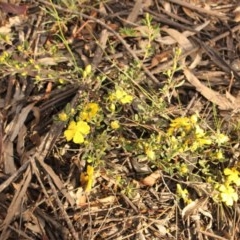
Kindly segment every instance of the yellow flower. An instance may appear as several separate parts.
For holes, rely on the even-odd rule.
[[[74,122],[76,121],[71,121],[67,129],[67,130],[64,131],[64,136],[65,136],[67,141],[69,141],[73,140],[74,143],[79,143],[79,144],[84,142],[84,138],[90,131],[90,127],[87,123],[87,122],[82,121]]]
[[[227,183],[234,183],[238,186],[240,186],[240,172],[235,168],[229,169],[231,168],[225,168],[224,171],[224,175],[228,176],[227,177]]]
[[[3,63],[7,61],[7,60],[10,56],[8,52],[6,51],[5,50],[2,54],[1,56],[0,54],[0,62]]]
[[[229,141],[229,140],[228,136],[225,135],[221,133],[216,133],[215,137],[214,135],[213,138],[218,145],[224,144],[225,143]]]
[[[189,148],[190,148],[191,151],[194,152],[200,148],[202,148],[204,145],[211,144],[211,141],[210,140],[202,139],[196,139]]]
[[[171,127],[175,128],[188,127],[191,123],[190,119],[187,117],[180,117],[178,118],[177,118],[173,120],[172,121],[170,125]]]
[[[179,170],[181,174],[186,174],[190,171],[189,170],[186,164],[183,163],[183,165],[182,163]]]
[[[115,120],[114,122],[113,120],[110,124],[112,129],[116,129],[120,128],[120,126],[119,121]]]
[[[125,91],[121,89],[117,89],[114,93],[111,94],[109,98],[110,100],[111,101],[116,100],[121,103],[124,104],[131,103],[133,100],[133,96],[130,95]]]
[[[195,134],[197,138],[203,137],[205,134],[204,130],[198,125],[195,125]]]
[[[91,65],[87,65],[84,71],[83,72],[83,78],[86,78],[87,77],[91,74],[92,70],[92,69]]]
[[[219,188],[221,201],[225,203],[228,206],[232,206],[234,202],[238,200],[238,195],[235,191],[232,186],[222,184]]]
[[[200,147],[201,146],[208,145],[212,144],[212,140],[206,137],[204,138],[200,138],[195,140],[198,141]]]
[[[155,160],[156,159],[156,155],[155,152],[150,148],[152,147],[148,147],[145,151],[145,153],[150,160]]]
[[[86,172],[82,172],[80,176],[80,182],[84,189],[86,193],[89,193],[91,191],[94,179],[94,168],[90,165],[88,165],[87,168]]]
[[[96,103],[88,103],[84,108],[82,112],[80,114],[80,119],[83,120],[84,120],[88,122],[92,120],[97,114],[99,110],[99,105]]]
[[[187,189],[182,189],[181,185],[179,184],[177,184],[177,195],[181,198],[182,198],[185,203],[188,204],[192,202],[192,201],[189,197],[189,193]]]
[[[64,112],[62,112],[58,114],[58,116],[59,120],[64,122],[68,120],[68,115]]]
[[[223,160],[224,158],[223,152],[221,150],[217,150],[215,154],[215,157],[219,160]]]
[[[192,123],[197,123],[198,121],[198,116],[195,114],[191,116],[190,119]]]
[[[168,135],[172,135],[175,131],[180,130],[178,129],[184,130],[188,132],[192,129],[192,124],[189,118],[187,117],[180,117],[178,118],[177,118],[173,120],[172,121],[170,125],[170,128],[169,128],[167,133]],[[182,137],[184,137],[183,134],[185,132],[182,132]]]

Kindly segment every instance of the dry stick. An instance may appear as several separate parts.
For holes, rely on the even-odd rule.
[[[79,12],[66,9],[63,8],[56,5],[52,3],[50,3],[44,0],[39,0],[39,2],[49,6],[54,7],[54,8],[70,14],[74,14],[95,22],[99,24],[106,29],[115,35],[118,39],[123,45],[130,54],[131,54],[135,61],[136,61],[139,63],[141,62],[137,55],[135,53],[129,46],[123,38],[114,30],[106,24],[100,20],[88,15]],[[145,73],[155,84],[159,85],[159,81],[158,80],[147,68],[144,64],[141,64],[141,68],[143,69]]]
[[[14,173],[6,180],[0,185],[0,192],[1,192],[7,187],[15,180],[17,179],[15,178],[18,178],[23,171],[27,168],[30,162],[30,160],[27,161]]]
[[[182,116],[186,116],[186,115],[193,106],[193,104],[194,104],[197,97],[198,93],[194,93],[196,94],[193,96],[185,110],[183,112]]]
[[[106,47],[106,45],[108,38],[109,34],[106,29],[103,29],[100,35],[100,38],[98,42],[97,40],[97,45],[98,45],[96,50],[94,54],[94,56],[92,62],[92,67],[95,71],[95,68],[97,68],[101,61],[103,56],[103,53]]]
[[[9,229],[10,229],[15,232],[17,233],[19,238],[18,238],[19,240],[21,235],[22,238],[20,239],[31,240],[34,238],[28,236],[25,232],[10,225],[9,224]]]
[[[47,155],[52,148],[55,143],[58,136],[60,135],[65,124],[64,122],[54,122],[54,123],[50,130],[43,139],[41,144],[37,150],[37,153],[36,158],[40,164],[43,168],[48,174],[51,177],[55,184],[62,193],[66,198],[72,207],[74,206],[75,202],[71,195],[69,193],[64,186],[58,175],[56,175],[52,168],[44,162],[44,160]],[[82,91],[80,90],[79,89],[75,96],[72,100],[70,106],[70,107],[75,109],[77,105]]]
[[[54,227],[56,231],[61,231],[61,232],[63,235],[63,239],[67,239],[68,233],[69,235],[69,230],[65,227],[63,226],[57,221],[52,217],[46,214],[48,213],[44,212],[39,208],[37,208],[34,212],[34,214],[41,218],[45,220],[45,222],[46,222]]]
[[[60,209],[62,213],[68,227],[74,239],[76,240],[80,239],[78,237],[78,235],[73,226],[72,223],[69,218],[68,215],[65,210],[64,207],[59,198],[55,187],[53,183],[52,182],[51,178],[48,174],[47,176],[50,187],[52,190],[53,194],[58,206]]]
[[[161,7],[160,10],[162,12],[166,15],[167,15],[166,18],[168,17],[168,19],[171,18],[175,19],[181,23],[181,22],[188,25],[193,26],[194,26],[194,22],[187,19],[181,16],[176,13],[175,13],[168,11]],[[152,11],[150,11],[154,14],[156,14],[156,12]],[[150,9],[145,9],[148,10]]]
[[[163,23],[167,25],[171,25],[170,26],[182,29],[187,30],[194,32],[197,32],[194,28],[190,26],[186,26],[180,23],[176,22],[173,21],[168,18],[163,14],[157,13],[151,10],[146,8],[146,10],[144,7],[144,10],[152,15],[154,19],[160,22],[161,23]]]
[[[215,239],[222,240],[228,240],[226,238],[219,236],[209,232],[200,230],[199,228],[197,231],[207,236],[211,237]]]
[[[189,9],[197,11],[197,12],[210,15],[221,18],[222,19],[227,16],[223,15],[225,14],[220,13],[210,10],[205,9],[189,3],[181,0],[167,0],[170,2],[175,4],[180,5],[183,7],[189,8]]]
[[[6,237],[8,227],[15,216],[15,214],[17,214],[18,213],[21,202],[23,199],[32,178],[31,169],[30,165],[28,165],[28,167],[24,175],[25,175],[23,179],[21,184],[15,193],[8,210],[7,216],[5,218],[3,223],[2,224],[1,228],[2,234],[1,232],[0,238],[1,240],[5,240],[7,236]]]
[[[51,206],[53,208],[55,207],[53,206],[51,201],[49,201],[50,198],[48,193],[47,192],[46,188],[44,186],[43,182],[41,180],[40,173],[39,175],[39,170],[36,165],[36,161],[32,161],[31,163],[32,167],[32,170],[36,177],[42,189],[43,193],[48,201],[48,202]]]
[[[225,72],[227,72],[229,74],[233,73],[234,77],[238,80],[240,81],[240,77],[237,71],[234,70],[227,62],[223,60],[215,50],[197,38],[193,36],[192,38],[203,48],[206,53],[215,63],[215,64]]]
[[[236,32],[236,31],[240,30],[240,25],[238,25],[231,29],[231,33],[230,31],[223,32],[225,33],[219,35],[208,41],[206,42],[208,43],[205,43],[210,45],[218,41],[232,33]],[[157,67],[150,71],[154,74],[158,74],[157,73],[161,72],[172,65],[173,64],[173,60],[171,60],[166,63],[162,64],[161,65]],[[189,55],[199,50],[199,47],[196,47],[192,49],[185,53],[184,53],[180,56],[180,60],[184,59],[185,58]],[[205,51],[205,49],[201,49],[204,51]]]
[[[0,163],[2,163],[3,153],[3,122],[4,118],[2,112],[0,112]]]

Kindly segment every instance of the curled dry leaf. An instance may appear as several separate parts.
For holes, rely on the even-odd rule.
[[[4,170],[6,174],[11,174],[15,172],[16,171],[16,167],[14,162],[13,143],[13,142],[17,136],[19,137],[18,142],[18,149],[21,153],[21,149],[24,144],[20,139],[20,137],[23,137],[25,133],[24,128],[25,128],[24,123],[29,113],[32,109],[33,108],[35,103],[32,103],[22,109],[20,113],[14,117],[14,118],[7,126],[5,130],[5,135],[3,141],[3,147],[4,151],[3,154],[2,159],[4,166]]]
[[[21,110],[20,114],[16,115],[12,121],[8,124],[5,130],[6,130],[6,135],[9,136],[9,137],[12,142],[16,138],[19,133],[20,129],[23,126],[26,119],[29,113],[33,108],[35,104],[36,103],[32,103],[30,104]]]
[[[172,54],[172,50],[167,50],[165,51],[164,51],[160,53],[157,54],[152,58],[150,67],[148,68],[150,69],[156,66],[160,63],[166,62],[167,61],[171,58]]]
[[[25,15],[27,11],[27,9],[28,9],[26,5],[23,5],[19,6],[14,4],[8,3],[0,2],[0,8],[3,12],[8,13],[19,15]]]
[[[162,28],[161,31],[163,31],[167,33],[170,37],[171,38],[172,38],[173,43],[177,42],[184,50],[189,50],[193,48],[194,47],[190,40],[182,33],[181,33],[178,31],[174,29],[166,28]],[[159,41],[161,42],[161,38]]]
[[[87,197],[83,190],[84,189],[80,187],[79,189],[78,187],[78,190],[75,196],[74,196],[76,203],[77,206],[82,206],[86,204],[87,202]]]
[[[140,182],[146,186],[153,186],[161,176],[161,172],[158,170],[154,172],[148,176],[144,178],[144,179]]]
[[[205,28],[205,27],[209,25],[210,21],[207,21],[202,24],[194,28],[196,32],[186,31],[182,32],[182,33],[176,30],[177,29],[167,28],[161,28],[161,32],[162,31],[166,32],[169,36],[163,37],[159,37],[155,40],[166,45],[172,45],[176,43],[180,43],[179,44],[183,49],[187,49],[191,47],[193,47],[191,42],[188,39],[188,37],[193,36],[198,32]]]
[[[171,4],[168,2],[163,1],[162,5],[163,5],[164,10],[168,12],[171,12]]]
[[[21,25],[23,22],[23,20],[21,16],[13,16],[15,17],[10,17],[8,21],[9,22],[0,27],[0,34],[5,35],[9,35],[10,40],[9,38],[8,44],[9,44],[13,43],[11,41],[11,35],[10,35],[12,31],[12,27]]]
[[[234,20],[236,22],[240,22],[240,5],[238,5],[234,11],[233,10],[234,13],[234,17],[235,15]]]
[[[70,60],[66,57],[60,57],[56,58],[48,57],[43,57],[45,58],[41,58],[37,60],[37,63],[40,64],[47,66],[54,66],[60,63],[64,62],[68,62]]]
[[[142,0],[136,0],[135,4],[132,10],[127,19],[127,21],[132,23],[136,22],[138,16],[141,12],[142,8]]]
[[[207,203],[207,199],[209,198],[206,198],[202,197],[204,198],[197,199],[194,201],[193,201],[186,206],[182,211],[182,217],[183,219],[187,219],[193,215],[195,215],[199,213],[201,211],[199,210],[205,207],[203,206]]]
[[[208,211],[201,208],[200,207],[199,211],[202,215],[209,219],[209,222],[205,229],[207,230],[212,228],[213,217],[211,213]]]
[[[23,156],[22,155],[24,152],[24,140],[27,133],[27,129],[25,125],[23,125],[22,128],[20,128],[17,140],[17,154],[18,152],[19,156]]]
[[[14,174],[12,173],[16,172],[16,167],[15,165],[13,155],[14,157],[13,148],[13,141],[12,143],[9,139],[5,139],[3,142],[3,148],[4,150],[2,154],[2,159],[4,166],[4,173],[7,174]]]
[[[167,228],[162,224],[156,222],[155,224],[154,222],[154,226],[158,229],[158,231],[161,237],[166,237],[168,232]]]
[[[240,59],[234,59],[236,60],[232,61],[231,66],[235,71],[240,72]]]
[[[209,88],[200,82],[196,76],[187,68],[184,69],[184,74],[187,79],[192,85],[196,87],[196,90],[202,94],[206,99],[215,104],[222,110],[235,110],[239,108],[240,108],[240,105],[234,96],[233,96],[229,93],[225,96]]]
[[[97,202],[99,202],[103,204],[112,204],[116,201],[116,197],[114,196],[107,196],[109,197],[102,198],[97,200]]]

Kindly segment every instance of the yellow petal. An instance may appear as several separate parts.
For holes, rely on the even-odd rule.
[[[198,116],[195,114],[191,116],[190,119],[192,123],[197,123],[198,119]]]
[[[112,129],[118,129],[120,127],[119,122],[120,121],[115,120],[114,122],[113,120],[110,124]]]
[[[71,130],[65,130],[64,133],[64,135],[67,141],[68,141],[72,140],[75,134],[75,131]]]
[[[87,168],[86,172],[82,173],[81,172],[80,179],[81,185],[83,186],[86,193],[89,193],[91,191],[94,179],[94,168],[90,165],[88,165]]]
[[[154,160],[156,159],[156,155],[154,151],[150,148],[148,148],[145,152],[147,156],[149,159]]]
[[[96,103],[88,103],[84,108],[80,115],[81,120],[84,120],[89,121],[94,118],[99,110],[99,105]]]
[[[120,100],[122,104],[132,103],[131,102],[133,101],[133,97],[130,95],[126,95]]]
[[[89,121],[88,120],[88,113],[84,111],[80,113],[80,119],[83,120]]]
[[[78,121],[77,124],[77,131],[81,133],[82,134],[86,135],[89,134],[90,130],[90,127],[87,122],[82,121]]]
[[[231,175],[232,174],[232,170],[229,168],[225,168],[224,170],[224,174],[227,175]]]
[[[69,123],[68,130],[75,130],[76,132],[77,125],[76,127],[76,122],[74,121],[72,121]]]
[[[126,94],[123,90],[118,89],[117,91],[116,89],[115,95],[117,100],[121,100]]]
[[[84,142],[84,138],[82,134],[80,132],[76,132],[73,138],[73,142],[79,144]]]
[[[68,141],[72,140],[75,134],[77,129],[76,127],[76,123],[75,121],[71,121],[69,124],[68,128],[66,128],[68,129],[64,131],[64,136],[65,136],[67,141]]]
[[[93,114],[96,115],[96,114],[99,110],[99,105],[96,103],[89,103],[86,108],[86,110],[87,110]]]

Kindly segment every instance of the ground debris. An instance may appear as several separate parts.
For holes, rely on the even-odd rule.
[[[52,1],[41,0],[31,1],[0,2],[0,216],[0,239],[120,239],[174,239],[240,239],[239,220],[238,180],[239,158],[238,144],[239,136],[239,88],[240,84],[239,61],[240,46],[239,5],[238,1],[169,0],[165,1],[142,0],[130,1],[70,1],[66,0]],[[216,192],[227,178],[236,184],[232,187],[233,208],[221,202]],[[226,130],[232,141],[213,126],[231,124]],[[194,127],[201,141],[195,143],[193,134],[188,130]],[[235,173],[233,177],[223,173],[223,169]],[[186,135],[190,138],[177,145]],[[200,149],[198,154],[193,154],[195,149]],[[214,135],[219,137],[213,144]],[[180,130],[173,129],[180,124]],[[197,125],[200,118],[202,125]]]

